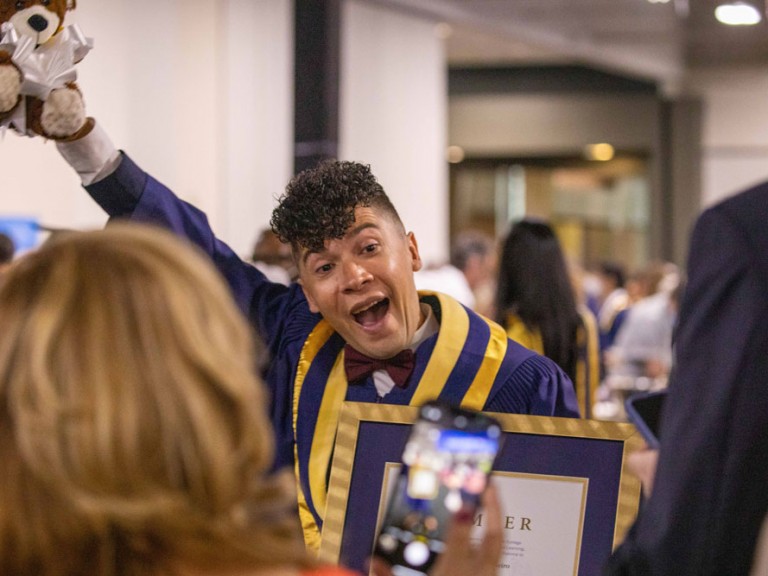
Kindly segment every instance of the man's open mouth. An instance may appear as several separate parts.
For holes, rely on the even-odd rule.
[[[384,299],[368,304],[363,309],[355,311],[352,314],[356,322],[362,326],[365,327],[374,325],[382,320],[385,316],[388,310],[389,304],[389,299],[385,297]]]

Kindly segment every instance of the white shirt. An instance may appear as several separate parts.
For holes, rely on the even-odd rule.
[[[425,314],[426,318],[422,325],[418,328],[409,347],[411,350],[415,351],[421,343],[439,331],[439,325],[431,308],[428,304],[420,303],[421,311]],[[383,398],[387,394],[392,390],[395,385],[394,381],[386,370],[382,369],[373,372],[372,377],[379,397]]]

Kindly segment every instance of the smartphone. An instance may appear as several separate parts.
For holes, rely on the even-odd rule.
[[[497,421],[484,414],[457,408],[442,403],[430,402],[422,407],[404,448],[401,467],[382,525],[376,540],[374,553],[391,566],[393,576],[425,576],[445,547],[444,540],[447,525],[453,515],[460,510],[474,513],[478,507],[499,448],[501,429]]]
[[[649,448],[654,449],[659,449],[659,430],[662,412],[667,391],[663,390],[647,393],[636,394],[629,397],[625,403],[626,412],[629,419],[636,427],[645,440]]]

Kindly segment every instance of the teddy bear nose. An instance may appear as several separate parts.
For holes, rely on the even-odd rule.
[[[27,22],[31,28],[38,32],[41,32],[46,29],[48,25],[48,20],[38,14],[35,14],[30,17]]]

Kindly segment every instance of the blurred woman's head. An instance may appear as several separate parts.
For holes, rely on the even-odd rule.
[[[503,243],[499,266],[496,307],[498,322],[505,326],[509,313],[517,315],[530,330],[540,330],[546,355],[555,361],[572,377],[575,371],[575,335],[578,322],[578,314],[570,276],[559,242],[551,227],[545,222],[529,219],[515,223]]]
[[[16,262],[0,284],[0,484],[4,502],[0,508],[0,574],[132,575],[162,573],[175,563],[203,566],[278,565],[302,556],[287,498],[265,475],[272,462],[273,436],[265,411],[265,390],[254,370],[256,344],[227,289],[204,257],[164,231],[120,224],[101,231],[64,235]]]

